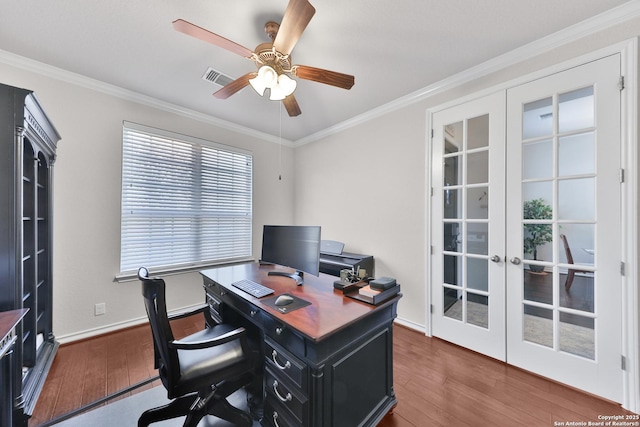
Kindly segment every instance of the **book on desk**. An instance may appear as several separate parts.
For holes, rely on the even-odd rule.
[[[395,282],[395,278],[390,280],[373,280],[367,283],[366,281],[356,283],[351,286],[345,287],[343,291],[345,295],[354,299],[369,303],[370,304],[377,305],[392,298],[400,292],[400,285]]]

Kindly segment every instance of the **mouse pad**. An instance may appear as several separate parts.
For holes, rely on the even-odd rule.
[[[293,302],[285,306],[276,306],[275,302],[279,295],[275,297],[266,298],[261,300],[261,303],[281,312],[286,314],[292,311],[306,306],[311,304],[311,302],[301,299],[293,295],[287,293],[281,295],[287,295],[293,298],[294,300]]]

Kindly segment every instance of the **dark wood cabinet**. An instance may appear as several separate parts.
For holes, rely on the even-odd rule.
[[[26,426],[58,347],[52,328],[52,197],[53,167],[56,157],[56,148],[60,137],[32,91],[0,84],[0,311],[22,309],[29,309],[17,330],[14,360],[11,367],[13,426]]]

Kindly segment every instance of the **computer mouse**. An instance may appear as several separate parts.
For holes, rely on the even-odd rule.
[[[275,303],[276,306],[285,306],[291,304],[294,300],[294,298],[288,295],[280,295],[280,296],[276,298]]]

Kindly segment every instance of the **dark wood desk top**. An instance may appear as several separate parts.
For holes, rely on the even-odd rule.
[[[21,320],[28,311],[30,309],[26,308],[27,309],[20,309],[0,312],[0,340],[3,340],[16,326]]]
[[[295,281],[288,277],[274,276],[268,276],[268,271],[280,271],[293,272],[293,270],[281,266],[263,265],[256,263],[248,263],[206,270],[202,271],[202,275],[223,286],[229,291],[248,301],[314,341],[319,341],[355,322],[397,302],[401,298],[401,294],[377,306],[370,305],[345,296],[341,291],[333,288],[333,282],[339,278],[322,273],[318,277],[308,274],[304,274],[304,282],[303,286],[297,286]],[[311,304],[285,314],[262,303],[260,299],[252,296],[230,285],[242,279],[249,279],[268,287],[274,290],[274,294],[262,298],[264,299],[286,293],[310,302]]]

